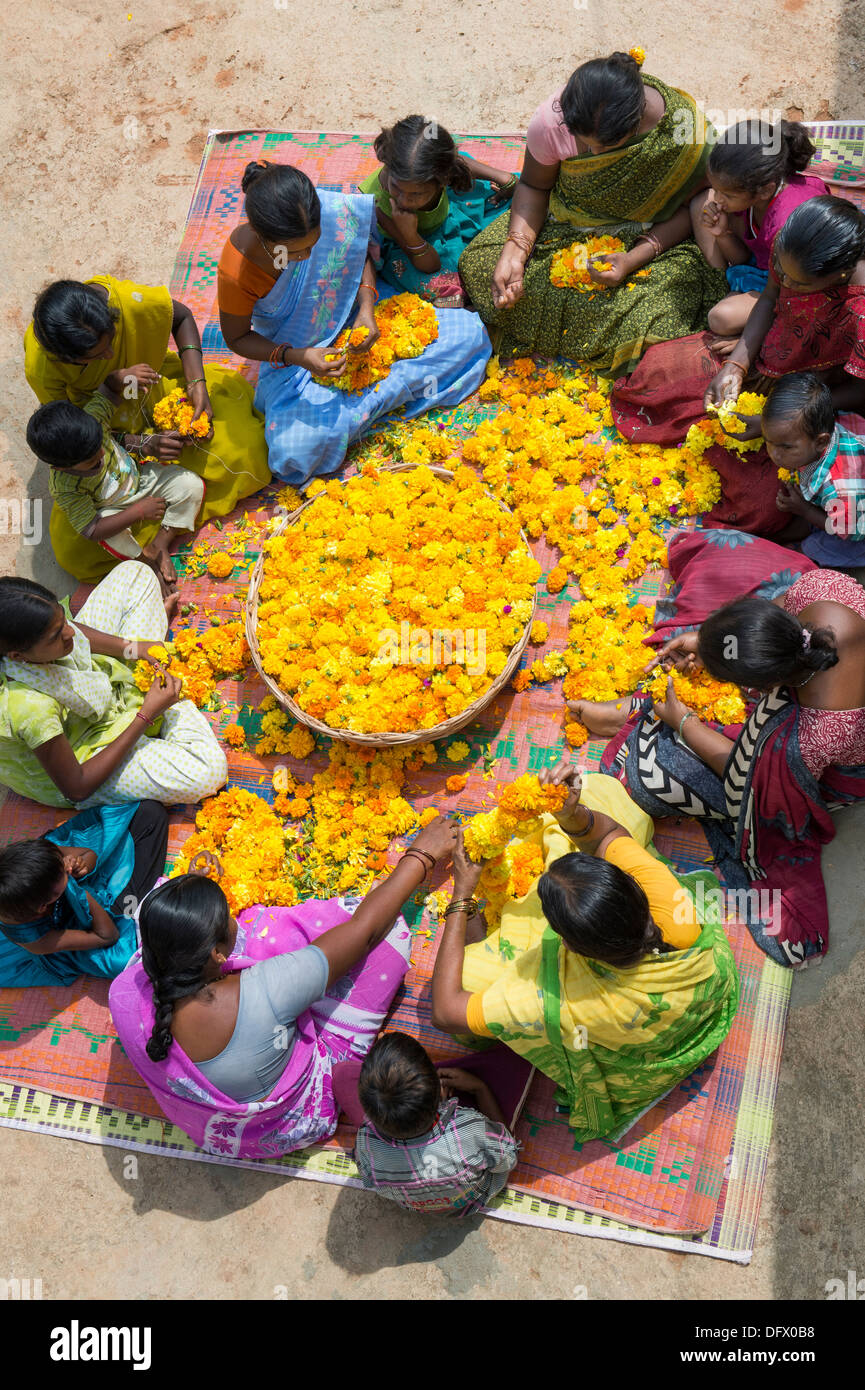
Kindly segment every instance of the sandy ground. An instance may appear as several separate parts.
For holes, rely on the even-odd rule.
[[[293,4],[277,0],[193,3],[12,0],[4,15],[1,110],[5,129],[4,274],[0,295],[3,396],[0,423],[0,502],[41,496],[46,482],[24,446],[23,427],[35,403],[23,378],[20,342],[36,291],[49,280],[103,271],[161,284],[169,278],[208,128],[369,129],[418,109],[461,131],[524,129],[534,107],[585,58],[640,42],[647,50],[646,69],[687,90],[718,114],[802,113],[809,119],[865,117],[865,7],[857,0],[728,0],[723,9],[619,0],[536,0],[530,7],[488,0]],[[824,860],[834,936],[827,964],[796,979],[779,1095],[772,1159],[754,1261],[750,1268],[490,1221],[459,1224],[412,1217],[358,1191],[173,1160],[139,1157],[137,1178],[125,1177],[122,1152],[0,1129],[5,1196],[0,1274],[42,1279],[45,1298],[572,1298],[583,1285],[590,1298],[821,1299],[827,1279],[865,1273],[865,1227],[861,1203],[865,1166],[861,1148],[865,861],[861,853],[865,808],[849,811]],[[47,545],[0,534],[1,572],[29,574],[68,592]],[[52,1220],[47,1195],[57,1189],[62,1172],[63,1216]]]

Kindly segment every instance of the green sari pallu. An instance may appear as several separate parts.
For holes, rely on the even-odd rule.
[[[738,974],[716,905],[712,910],[719,920],[706,922],[694,947],[647,958],[629,973],[591,961],[583,962],[595,977],[606,977],[612,985],[617,977],[639,972],[647,993],[648,1011],[636,1009],[631,1024],[635,1042],[612,1050],[593,1045],[590,1027],[585,1028],[585,1046],[574,1051],[565,1047],[562,1037],[562,975],[559,956],[566,950],[557,934],[548,926],[541,944],[541,986],[548,1043],[544,1071],[559,1083],[558,1102],[569,1107],[569,1124],[579,1142],[602,1137],[616,1143],[648,1109],[688,1076],[721,1044],[731,1028],[738,1006]],[[678,876],[683,887],[694,892],[689,880],[705,879],[707,904],[717,901],[718,882],[713,875]],[[679,976],[672,990],[690,989],[690,999],[680,1012],[665,998],[672,972]],[[710,952],[715,970],[700,978],[699,960]]]
[[[549,280],[554,253],[593,236],[617,236],[630,251],[639,236],[651,226],[669,219],[704,184],[712,131],[690,96],[646,75],[642,80],[664,96],[666,114],[652,130],[613,150],[564,160],[550,196],[549,213],[525,268],[523,297],[516,305],[499,311],[492,303],[492,275],[509,233],[510,211],[504,213],[469,244],[458,265],[471,300],[489,328],[497,352],[570,357],[611,378],[632,372],[647,347],[705,329],[708,310],[729,291],[724,273],[709,266],[693,239],[678,244],[651,262],[647,278],[630,279],[612,290],[600,286],[591,291],[555,287]]]

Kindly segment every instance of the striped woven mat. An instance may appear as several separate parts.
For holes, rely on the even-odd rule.
[[[546,1078],[536,1077],[518,1131],[522,1155],[508,1188],[488,1211],[497,1218],[747,1262],[750,1257],[765,1172],[791,978],[759,953],[740,923],[728,925],[742,980],[742,1003],[732,1032],[714,1057],[642,1118],[620,1145],[575,1143]],[[113,1033],[103,982],[84,980],[69,988],[0,991],[0,1125],[210,1162],[232,1162],[204,1154],[163,1117],[126,1059]],[[215,132],[209,137],[170,289],[196,312],[208,361],[230,361],[252,376],[255,368],[230,357],[219,331],[216,309],[216,265],[222,244],[241,213],[241,171],[250,158],[271,157],[303,167],[319,186],[349,189],[377,166],[369,136],[354,134]],[[469,783],[459,795],[445,793],[444,780],[457,769],[443,755],[406,790],[414,806],[476,811],[490,786],[482,775],[491,762],[500,781],[556,762],[563,746],[561,693],[557,684],[503,695],[458,737],[470,742]],[[437,1060],[459,1052],[430,1025],[430,979],[435,947],[419,907],[407,908],[416,934],[410,971],[392,1022],[418,1036]],[[856,201],[865,203],[861,182],[864,125],[815,128],[820,172]],[[261,1165],[297,1176],[338,1183],[358,1183],[350,1155],[353,1131],[340,1129],[328,1144]],[[38,835],[64,816],[5,793],[0,805],[0,842]],[[707,843],[697,823],[659,822],[655,842],[684,871],[707,862]],[[239,613],[248,572],[240,563],[229,580],[184,579],[182,600]],[[257,680],[221,684],[222,710],[209,715],[217,731],[238,715],[254,740],[258,716],[250,713],[265,692]],[[277,759],[228,749],[229,783],[271,796],[271,775]],[[460,147],[481,159],[518,169],[522,136],[459,136]],[[573,589],[552,597],[539,585],[539,614],[551,629],[545,650],[563,646]],[[435,418],[460,435],[491,410],[471,400]],[[169,851],[173,857],[193,826],[194,807],[173,810]],[[220,527],[206,526],[198,538],[226,549],[243,509]],[[655,572],[640,584],[640,596],[650,600],[665,591],[665,575]],[[324,745],[294,769],[302,781],[327,760]],[[253,500],[259,520],[273,507],[272,490]],[[556,557],[540,542],[533,548],[546,573]],[[603,745],[591,744],[583,763],[595,767]]]

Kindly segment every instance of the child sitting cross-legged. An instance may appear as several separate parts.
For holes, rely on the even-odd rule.
[[[781,536],[786,542],[802,540],[802,549],[815,563],[833,568],[847,568],[865,565],[865,438],[856,435],[836,422],[830,389],[814,372],[799,372],[782,377],[770,393],[762,414],[762,428],[768,454],[778,467],[798,476],[798,486],[792,478],[781,482],[776,501],[778,508],[790,514],[791,521]]]
[[[505,1123],[501,1109],[486,1082],[460,1067],[436,1068],[420,1042],[402,1032],[388,1032],[373,1045],[360,1070],[357,1094],[368,1121],[358,1130],[354,1157],[364,1186],[407,1208],[424,1212],[465,1216],[485,1206],[504,1186],[517,1160],[517,1143]],[[466,1107],[453,1093],[458,1091],[469,1096],[475,1104]]]
[[[177,580],[167,547],[180,533],[194,530],[205,491],[201,477],[177,464],[164,465],[144,458],[138,463],[108,429],[116,398],[103,385],[82,408],[65,400],[42,405],[29,420],[26,440],[33,453],[50,467],[49,490],[54,504],[63,509],[73,529],[120,559],[140,559],[155,569],[164,594],[176,589]],[[157,522],[156,533],[143,545],[136,536],[145,526],[151,532]]]

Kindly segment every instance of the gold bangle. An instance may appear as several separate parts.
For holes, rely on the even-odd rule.
[[[458,900],[452,901],[444,911],[444,917],[460,912],[465,912],[466,916],[470,917],[478,911],[479,907],[477,900],[473,898]]]

